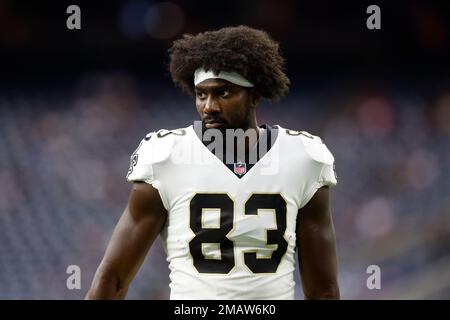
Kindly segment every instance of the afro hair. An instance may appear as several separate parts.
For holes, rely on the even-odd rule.
[[[279,100],[288,90],[290,82],[284,71],[284,60],[279,51],[279,45],[266,32],[245,26],[227,27],[214,31],[208,31],[195,35],[186,34],[180,39],[175,41],[169,50],[170,58],[169,70],[174,83],[190,94],[194,96],[194,73],[197,68],[202,67],[206,70],[211,70],[216,74],[222,71],[233,71],[237,72],[253,83],[260,97],[269,100]]]

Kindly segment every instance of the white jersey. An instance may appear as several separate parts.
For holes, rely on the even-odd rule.
[[[326,185],[333,186],[337,183],[334,171],[334,158],[321,139],[308,133],[284,129],[277,125],[278,135],[271,149],[243,176],[239,177],[206,147],[195,132],[193,125],[186,128],[169,131],[162,130],[148,134],[131,157],[131,165],[127,177],[128,181],[144,181],[154,186],[158,190],[168,216],[160,236],[169,261],[171,299],[294,299],[294,281],[297,213],[312,197],[318,188]]]

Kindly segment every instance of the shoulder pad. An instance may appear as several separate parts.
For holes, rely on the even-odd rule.
[[[314,160],[318,162],[331,165],[334,161],[334,157],[326,146],[322,141],[320,137],[312,135],[305,131],[301,131],[300,136],[304,146],[306,153]]]
[[[167,159],[171,154],[174,147],[177,142],[179,142],[180,138],[186,135],[186,128],[181,128],[179,129],[169,130],[165,129],[161,129],[154,133],[153,133],[149,142],[151,142],[152,146],[153,163],[161,162]]]

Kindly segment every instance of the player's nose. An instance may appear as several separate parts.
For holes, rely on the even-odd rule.
[[[210,114],[213,113],[217,113],[221,111],[220,106],[220,105],[217,100],[212,96],[210,94],[206,100],[204,108],[204,113]]]

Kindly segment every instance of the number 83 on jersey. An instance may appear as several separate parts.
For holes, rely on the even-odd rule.
[[[235,248],[243,247],[243,264],[253,273],[275,273],[283,257],[287,250],[288,244],[284,236],[286,229],[286,218],[287,212],[285,199],[279,194],[253,193],[244,204],[244,216],[240,221],[236,221],[236,203],[227,193],[196,193],[189,203],[190,213],[190,227],[194,235],[189,244],[189,248],[193,261],[193,265],[199,273],[227,274],[231,272],[236,265]],[[249,230],[248,236],[231,238],[230,236],[235,230],[236,223],[246,223]],[[259,218],[266,217],[270,214],[275,226],[264,227],[262,223],[254,223],[255,220],[247,219],[252,217]],[[251,232],[262,233],[265,240],[259,239],[251,236]],[[265,252],[263,258],[259,252]],[[262,230],[251,230],[257,228]]]

